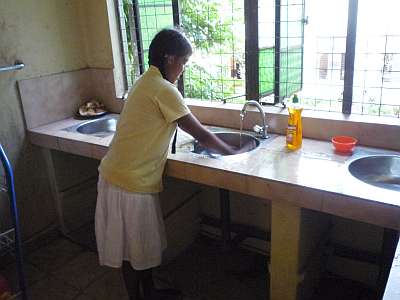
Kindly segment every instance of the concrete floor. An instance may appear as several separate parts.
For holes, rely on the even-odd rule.
[[[156,285],[161,288],[166,287],[173,287],[182,290],[186,300],[204,300],[243,299],[265,300],[267,296],[266,257],[244,250],[238,249],[227,252],[222,252],[219,244],[213,240],[205,237],[200,237],[194,244],[176,259],[156,269],[155,273]],[[77,244],[64,237],[60,237],[50,243],[26,255],[25,260],[25,268],[29,299],[34,300],[118,300],[128,299],[119,269],[98,266],[97,254],[88,247]],[[2,267],[0,273],[6,276],[15,290],[17,285],[15,264],[11,263]]]
[[[207,237],[200,236],[195,243],[176,259],[167,263],[156,269],[155,275],[157,287],[173,287],[182,290],[186,300],[268,300],[268,294],[267,257],[239,248],[228,251],[222,251],[220,243]],[[30,252],[25,258],[25,268],[29,295],[29,299],[34,300],[128,300],[124,287],[122,277],[118,269],[99,266],[96,252],[94,251],[94,236],[93,231],[77,232],[81,239],[86,241],[86,246],[71,241],[61,236],[42,247]],[[373,300],[373,292],[356,283],[327,276],[320,284],[320,289],[312,300],[322,299],[329,300],[344,300],[348,299]],[[9,263],[1,268],[0,273],[6,276],[15,288],[16,285],[16,273],[15,264]]]

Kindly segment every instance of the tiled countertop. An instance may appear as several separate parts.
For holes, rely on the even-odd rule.
[[[271,140],[261,143],[258,148],[250,152],[238,155],[213,158],[207,156],[194,154],[189,151],[191,137],[180,130],[178,137],[176,154],[169,154],[166,171],[167,175],[251,195],[271,201],[285,201],[299,207],[303,207],[385,227],[400,230],[400,193],[371,186],[352,177],[347,170],[347,164],[356,157],[367,154],[386,153],[400,153],[377,149],[358,146],[352,156],[335,154],[330,143],[323,141],[303,139],[303,145],[300,150],[292,152],[285,149],[285,136],[273,136]],[[69,118],[64,120],[29,130],[29,138],[32,143],[43,147],[99,159],[104,156],[113,136],[103,138],[62,130],[83,121]]]

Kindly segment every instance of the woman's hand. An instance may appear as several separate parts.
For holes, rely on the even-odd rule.
[[[191,114],[186,115],[177,120],[179,127],[196,138],[203,147],[224,155],[230,155],[242,153],[249,151],[253,149],[257,146],[255,141],[252,140],[244,144],[239,148],[239,147],[228,144],[219,138],[214,134],[208,130],[198,121],[196,117]]]
[[[255,140],[250,140],[241,147],[235,151],[236,153],[234,154],[244,153],[249,151],[255,148],[256,148],[257,144],[256,144]]]
[[[240,151],[236,148],[236,149],[232,146],[227,144],[203,126],[193,114],[189,113],[189,114],[182,117],[176,120],[180,128],[191,135],[198,140],[200,144],[206,148],[214,151],[221,154],[228,155],[236,154],[236,151]]]

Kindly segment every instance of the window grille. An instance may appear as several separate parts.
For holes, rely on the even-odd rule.
[[[259,94],[262,96],[272,95],[274,91],[275,73],[275,8],[274,10],[275,0],[260,0],[258,4],[258,38],[259,60]]]
[[[243,102],[245,98],[245,59],[244,10],[243,1],[225,0],[181,0],[182,18],[182,26],[195,48],[190,64],[186,69],[184,75],[185,96],[191,98],[197,98],[211,100],[222,100],[230,102]]]
[[[304,15],[306,19],[304,29],[304,48],[302,62],[302,85],[298,93],[303,106],[307,109],[338,112],[342,111],[342,101],[344,85],[343,75],[344,69],[344,61],[343,57],[346,51],[347,20],[348,0],[327,1],[307,0]]]
[[[173,23],[172,0],[140,0],[136,1],[128,0],[118,0],[118,8],[120,19],[122,40],[128,87],[129,89],[141,73],[148,68],[148,51],[151,40],[158,31],[166,27],[172,27]]]
[[[381,1],[359,1],[358,8],[357,41],[355,59],[355,64],[352,107],[352,113],[381,116],[399,117],[400,111],[400,29],[398,25],[397,1],[391,0],[383,0]]]
[[[185,97],[241,103],[248,99],[256,99],[263,103],[275,104],[291,97],[294,93],[298,93],[303,106],[307,109],[384,116],[400,117],[400,30],[396,23],[397,0],[368,1],[348,0],[259,0],[255,2],[251,0],[117,0],[120,13],[123,45],[128,85],[131,86],[141,72],[147,68],[147,50],[152,37],[162,28],[172,26],[179,7],[181,25],[194,46],[195,52],[184,74]]]
[[[137,43],[135,29],[135,24],[133,20],[133,5],[130,1],[122,0],[117,0],[117,8],[119,19],[121,38],[123,54],[123,59],[125,63],[125,74],[127,86],[128,90],[140,74],[140,67],[139,59]]]

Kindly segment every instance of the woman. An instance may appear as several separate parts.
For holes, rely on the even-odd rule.
[[[183,101],[183,97],[174,85],[182,73],[185,65],[192,53],[191,43],[178,31],[173,29],[164,29],[155,36],[149,47],[149,68],[136,82],[131,91],[121,114],[116,132],[108,152],[101,162],[99,169],[98,197],[96,210],[95,227],[100,264],[112,267],[121,267],[125,283],[130,299],[140,299],[139,291],[141,286],[144,299],[179,299],[179,293],[171,290],[155,290],[151,270],[161,264],[162,253],[166,246],[165,230],[159,202],[158,194],[162,189],[162,175],[166,161],[170,142],[177,125],[197,139],[206,147],[224,154],[234,154],[248,149],[235,149],[222,141],[200,124]]]

